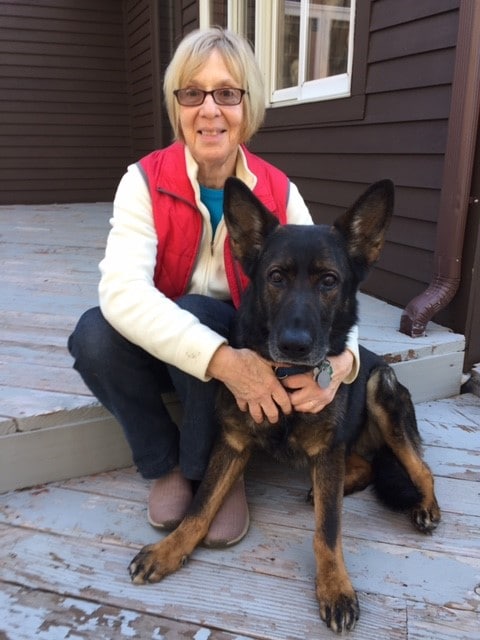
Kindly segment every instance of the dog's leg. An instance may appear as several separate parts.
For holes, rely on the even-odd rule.
[[[367,403],[369,412],[387,445],[404,468],[412,483],[419,493],[419,498],[411,509],[411,517],[416,528],[422,532],[429,533],[435,529],[440,521],[441,515],[434,491],[434,480],[430,469],[421,457],[420,448],[420,438],[417,427],[414,407],[407,389],[399,383],[391,367],[381,367],[374,371],[367,384]]]
[[[130,564],[129,569],[132,581],[137,584],[157,582],[167,575],[176,571],[185,563],[189,556],[207,534],[211,523],[228,493],[242,473],[250,456],[250,449],[246,447],[240,450],[229,445],[226,440],[222,438],[216,447],[212,455],[207,471],[191,506],[182,522],[172,533],[158,543],[145,546],[135,557]]]
[[[344,563],[341,536],[341,520],[343,493],[343,480],[345,468],[345,452],[341,446],[331,451],[318,454],[311,462],[315,517],[314,551],[317,565],[316,584],[316,594],[319,604],[321,617],[331,629],[337,632],[353,629],[359,616],[359,607],[357,597],[350,580]]]
[[[362,491],[373,482],[373,471],[371,463],[361,456],[355,453],[352,453],[346,457],[345,479],[344,486],[344,494],[345,496],[355,492]],[[314,504],[313,488],[310,488],[306,497],[306,501],[311,504]]]
[[[368,486],[370,485],[373,479],[373,472],[371,463],[363,457],[356,453],[352,453],[346,457],[346,464],[344,490],[344,495],[348,495],[352,493],[364,490]]]

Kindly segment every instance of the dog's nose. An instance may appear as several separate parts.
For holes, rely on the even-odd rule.
[[[313,337],[307,330],[293,329],[285,329],[281,334],[278,345],[281,351],[285,356],[288,361],[296,360],[306,356],[311,352],[313,345]]]

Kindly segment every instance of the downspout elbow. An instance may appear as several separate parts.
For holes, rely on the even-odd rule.
[[[409,302],[402,314],[400,324],[400,332],[408,335],[413,338],[425,336],[426,326],[433,316],[449,304],[457,292],[460,282],[460,277],[453,277],[437,274],[432,281],[426,290]]]

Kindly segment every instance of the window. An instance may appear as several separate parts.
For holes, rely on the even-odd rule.
[[[221,24],[244,34],[254,44],[257,57],[266,79],[267,102],[271,105],[281,106],[309,101],[327,100],[349,96],[351,89],[355,12],[355,0],[200,0],[200,25]]]

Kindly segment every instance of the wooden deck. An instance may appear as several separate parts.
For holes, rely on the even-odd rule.
[[[247,471],[247,488],[252,520],[250,532],[240,544],[227,551],[198,549],[184,569],[159,584],[144,588],[132,585],[126,567],[137,550],[160,535],[145,522],[148,486],[128,464],[128,454],[117,424],[99,407],[73,371],[64,343],[82,310],[96,303],[97,268],[107,235],[109,204],[24,207],[0,207],[0,492],[12,487],[35,487],[0,494],[0,640],[114,639],[118,638],[220,640],[334,638],[319,619],[313,586],[312,509],[303,499],[309,483],[304,472],[289,470],[259,456]],[[406,376],[419,395],[416,407],[427,459],[434,472],[443,519],[434,536],[417,535],[405,516],[388,512],[375,501],[369,490],[344,500],[344,543],[347,566],[358,591],[362,613],[352,640],[445,640],[480,639],[480,398],[470,394],[458,395],[463,339],[431,323],[427,338],[413,341],[397,333],[399,310],[362,296],[360,332],[363,343],[397,362],[397,373]],[[103,467],[117,470],[70,479]],[[437,398],[421,402],[421,395],[432,391]]]
[[[279,640],[335,637],[320,621],[314,596],[314,565],[312,549],[312,508],[303,500],[309,483],[303,472],[282,469],[279,465],[258,456],[247,474],[247,490],[252,522],[247,538],[229,550],[198,549],[184,568],[155,586],[141,587],[131,584],[126,567],[137,550],[145,543],[153,542],[160,535],[146,523],[147,484],[131,468],[0,495],[0,638],[14,640],[77,638],[96,640],[126,638],[231,640],[249,638]],[[389,513],[374,500],[369,490],[344,499],[344,544],[346,563],[359,594],[361,616],[357,629],[348,636],[355,640],[471,640],[480,638],[480,398],[470,395],[420,404],[417,408],[428,461],[435,472],[437,492],[444,518],[432,537],[416,533],[405,515]]]

